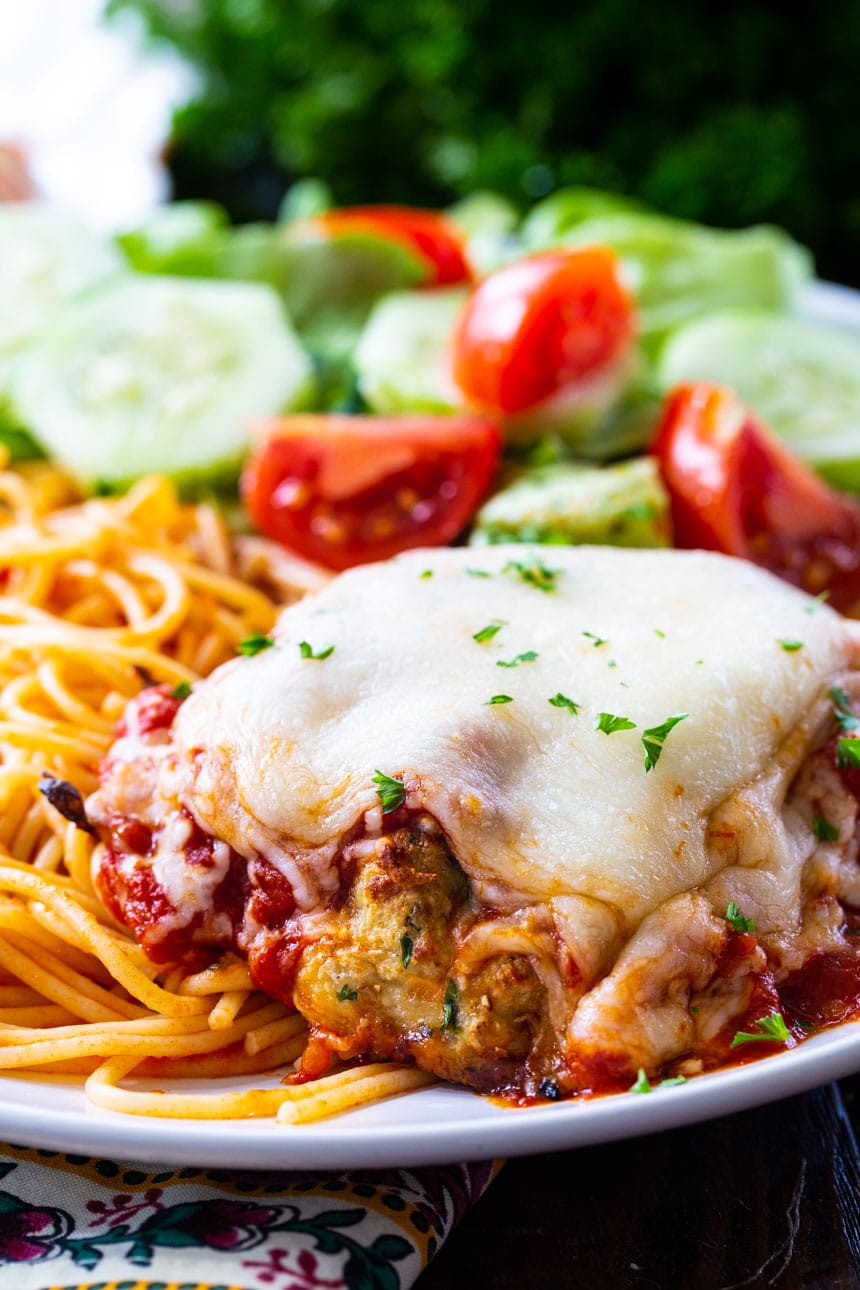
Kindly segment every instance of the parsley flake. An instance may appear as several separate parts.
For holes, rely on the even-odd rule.
[[[335,646],[331,645],[327,646],[315,653],[311,645],[306,641],[299,642],[299,648],[302,659],[321,660],[328,658],[334,652]]]
[[[192,687],[190,683],[186,681],[180,681],[171,692],[171,697],[182,702],[189,697],[192,691]]]
[[[797,652],[803,648],[804,642],[794,639],[785,639],[777,638],[777,642],[785,652]]]
[[[759,1033],[737,1032],[730,1043],[733,1048],[749,1043],[756,1042],[786,1043],[791,1037],[782,1015],[778,1013],[773,1013],[753,1023],[758,1027]]]
[[[839,840],[840,834],[840,829],[818,813],[813,816],[813,829],[815,836],[822,840],[829,841],[835,841]]]
[[[671,730],[681,721],[687,718],[689,714],[683,713],[669,718],[660,725],[645,729],[640,740],[644,751],[644,762],[646,773],[653,769],[660,757],[667,737]]]
[[[734,932],[751,934],[755,932],[755,925],[754,920],[744,917],[740,912],[735,902],[731,900],[727,906],[724,917],[731,927]]]
[[[560,692],[549,698],[548,702],[553,706],[566,709],[573,715],[578,714],[581,705]]]
[[[662,630],[658,628],[653,629],[655,635],[661,639],[666,639],[666,633]]]
[[[495,620],[472,635],[472,639],[478,643],[484,643],[494,638],[505,624],[503,620]]]
[[[428,579],[433,576],[433,570],[429,568],[424,570],[423,570],[419,576],[422,579]]]
[[[582,634],[585,638],[591,639],[595,648],[603,645],[609,643],[607,638],[601,638],[597,635],[589,631],[583,631]]]
[[[465,571],[469,576],[477,578],[489,578],[493,575],[488,571],[471,567],[467,567]]]
[[[594,728],[608,735],[616,732],[635,728],[636,723],[627,718],[606,712],[600,712],[596,719]]]
[[[496,694],[485,702],[484,706],[489,706],[507,704],[514,701],[512,696],[504,694]]]
[[[811,615],[829,598],[830,592],[825,590],[810,601],[804,608],[804,612]]]
[[[552,569],[543,564],[539,558],[535,557],[528,561],[508,561],[502,569],[502,573],[511,574],[517,576],[524,582],[546,593],[550,593],[556,590],[555,582],[562,570]]]
[[[377,786],[376,791],[381,804],[383,815],[391,813],[402,805],[405,799],[405,788],[402,782],[398,779],[390,777],[377,770],[372,779],[373,784]]]
[[[443,1017],[441,1031],[451,1031],[455,1033],[459,1031],[459,1009],[460,991],[455,981],[449,980],[447,984],[443,1001]]]
[[[677,1075],[677,1076],[666,1078],[661,1081],[659,1087],[662,1088],[675,1087],[686,1083],[687,1081],[686,1077],[682,1075]]]
[[[640,1067],[638,1071],[637,1078],[634,1084],[630,1087],[629,1091],[633,1093],[638,1093],[642,1094],[652,1092],[652,1087],[644,1069]]]
[[[527,663],[535,661],[538,657],[538,652],[530,650],[517,655],[511,661],[497,660],[496,666],[507,668],[513,668],[518,666],[523,663]]]
[[[839,738],[837,742],[837,767],[842,768],[849,768],[860,769],[860,737],[845,736]]]
[[[408,968],[413,956],[414,942],[412,938],[408,933],[404,933],[400,938],[401,956],[402,966],[404,970]]]
[[[341,1002],[348,1001],[355,1001],[358,996],[357,990],[351,989],[348,984],[344,984],[336,993],[337,1000]]]
[[[848,695],[844,690],[838,687],[832,687],[828,693],[834,705],[834,717],[841,730],[847,734],[851,733],[860,729],[860,720],[854,715]]]
[[[237,652],[241,655],[248,657],[252,657],[265,650],[274,646],[275,642],[271,635],[265,635],[257,634],[248,637],[239,643],[237,647]]]

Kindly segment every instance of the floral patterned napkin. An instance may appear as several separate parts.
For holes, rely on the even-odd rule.
[[[0,1286],[13,1290],[407,1290],[471,1205],[480,1198],[498,1169],[491,1163],[325,1175],[233,1172],[192,1168],[158,1169],[48,1151],[0,1146]]]

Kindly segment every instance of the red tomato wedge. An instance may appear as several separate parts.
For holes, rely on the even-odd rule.
[[[243,470],[241,496],[252,519],[262,532],[306,557],[338,570],[390,557],[408,548],[449,543],[465,528],[492,483],[501,451],[501,436],[495,422],[476,416],[409,416],[386,418],[334,414],[288,416],[261,424],[259,442]]]
[[[428,267],[428,286],[448,285],[469,281],[472,275],[466,258],[463,239],[455,223],[440,212],[393,205],[369,205],[337,209],[314,216],[303,223],[320,233],[333,236],[362,232],[396,241],[418,254]]]
[[[816,596],[826,591],[833,606],[845,613],[860,602],[860,504],[830,488],[765,428],[731,391],[705,382],[679,386],[667,399],[652,449],[658,459],[670,495],[676,546],[712,549],[751,560]]]
[[[617,258],[605,247],[587,247],[535,255],[507,266],[488,276],[475,290],[460,315],[453,335],[453,378],[471,405],[491,414],[514,415],[531,409],[545,400],[601,372],[629,351],[635,337],[634,303],[620,280]]]

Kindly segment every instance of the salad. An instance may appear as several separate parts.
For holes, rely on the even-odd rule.
[[[295,184],[276,223],[231,228],[222,209],[206,202],[175,203],[110,243],[58,210],[28,202],[0,206],[0,436],[15,458],[45,454],[62,464],[86,491],[119,491],[144,474],[165,473],[188,492],[242,498],[245,520],[290,549],[333,570],[382,559],[407,548],[463,541],[703,546],[752,559],[848,613],[860,596],[860,449],[860,338],[797,312],[814,267],[807,251],[778,229],[760,226],[731,233],[665,217],[615,195],[577,187],[539,201],[523,220],[500,196],[482,192],[444,213],[389,205],[334,209],[322,184]]]

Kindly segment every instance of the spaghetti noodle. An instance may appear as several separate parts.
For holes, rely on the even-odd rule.
[[[145,684],[190,684],[232,656],[243,639],[270,630],[278,603],[300,597],[328,576],[254,538],[233,537],[213,505],[181,503],[172,484],[161,478],[142,479],[125,497],[80,499],[70,481],[51,465],[33,464],[18,470],[0,469],[0,1072],[39,1077],[85,1075],[87,1095],[97,1106],[143,1115],[214,1119],[276,1114],[284,1122],[312,1119],[420,1085],[430,1078],[419,1071],[387,1064],[344,1071],[311,1084],[218,1093],[129,1090],[120,1083],[130,1075],[171,1083],[187,1078],[240,1077],[290,1069],[305,1049],[307,1030],[303,1017],[255,990],[246,965],[230,953],[204,972],[153,963],[100,902],[91,878],[103,848],[73,807],[97,785],[97,772],[126,704]]]

